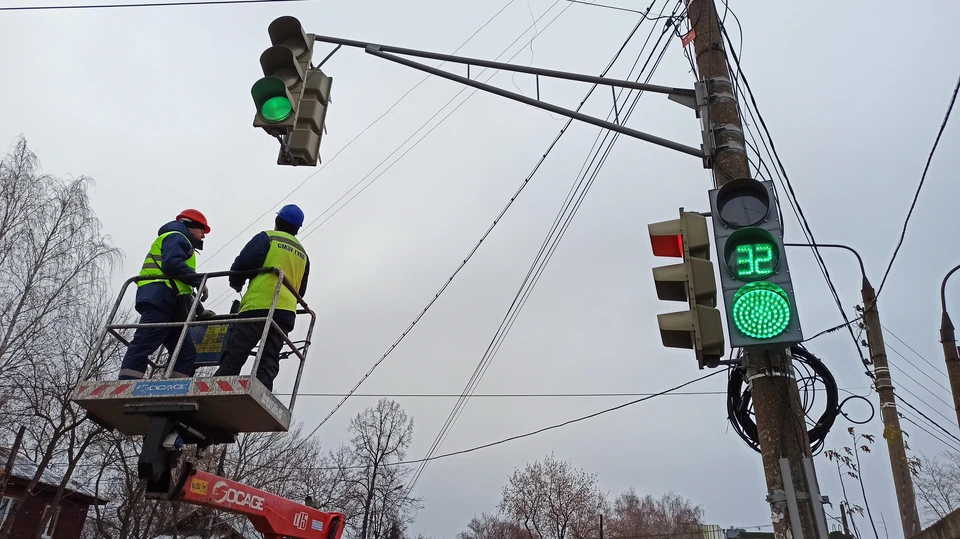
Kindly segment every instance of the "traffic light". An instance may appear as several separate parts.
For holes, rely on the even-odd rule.
[[[791,277],[784,249],[782,228],[771,182],[742,177],[709,192],[716,249],[720,265],[721,285],[731,346],[738,347],[773,344],[788,345],[803,341]]]
[[[305,33],[299,21],[292,16],[282,16],[270,23],[268,31],[272,45],[261,54],[260,59],[263,76],[251,87],[251,93],[256,109],[253,126],[261,128],[271,136],[280,137],[282,144],[277,163],[283,165],[316,165],[319,161],[319,147],[330,96],[332,78],[327,76],[319,69],[310,67],[313,53],[314,35]]]
[[[654,255],[683,258],[681,263],[652,268],[658,299],[673,301],[688,301],[688,310],[657,315],[663,345],[667,347],[694,349],[700,369],[717,366],[725,353],[725,342],[720,313],[717,307],[717,284],[714,274],[713,264],[710,260],[710,236],[705,217],[697,213],[687,212],[680,208],[680,219],[648,224],[648,230]]]
[[[264,129],[268,134],[275,136],[288,134],[296,125],[297,105],[303,90],[303,83],[312,58],[313,46],[313,36],[305,34],[299,20],[290,16],[283,16],[273,20],[267,29],[272,45],[261,54],[260,62],[264,76],[253,85],[250,91],[257,109],[253,125]]]

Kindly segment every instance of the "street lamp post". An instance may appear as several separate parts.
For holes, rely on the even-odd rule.
[[[957,345],[955,329],[946,308],[946,284],[951,275],[960,269],[960,264],[950,270],[945,276],[941,285],[940,295],[942,311],[941,321],[940,336],[942,346],[955,409],[958,419],[958,425],[960,425],[960,352]]]

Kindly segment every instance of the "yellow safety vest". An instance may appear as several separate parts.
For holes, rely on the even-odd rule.
[[[164,276],[161,266],[162,260],[162,244],[164,239],[171,234],[183,234],[177,231],[172,231],[160,235],[152,244],[149,252],[146,256],[139,275],[143,277],[150,276]],[[174,280],[179,295],[191,294],[193,290],[192,286],[179,280]],[[152,280],[144,280],[138,281],[137,286],[140,287],[151,283],[162,282],[173,289],[173,285],[168,279],[154,279]],[[191,248],[189,257],[186,261],[187,266],[195,270],[196,268],[196,254],[195,250]]]
[[[305,272],[308,258],[304,249],[294,236],[285,232],[274,230],[265,231],[270,241],[270,246],[263,265],[266,268],[278,268],[282,270],[285,277],[298,292]],[[277,275],[272,273],[266,273],[258,275],[251,280],[246,292],[241,299],[240,312],[262,309],[269,309],[272,303],[277,284]],[[296,311],[297,307],[297,301],[293,294],[282,284],[276,306],[277,310]]]

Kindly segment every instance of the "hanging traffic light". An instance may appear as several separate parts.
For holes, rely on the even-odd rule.
[[[710,256],[710,236],[705,217],[697,213],[687,212],[680,208],[680,219],[648,224],[648,230],[654,255],[683,258],[681,263],[652,268],[658,299],[673,301],[688,301],[688,310],[661,314],[657,315],[663,345],[667,347],[693,349],[696,355],[699,368],[716,367],[724,355],[725,345],[720,313],[717,308],[717,285]]]
[[[261,68],[264,76],[252,85],[251,92],[256,108],[253,125],[263,129],[272,136],[286,135],[295,127],[300,98],[303,92],[303,83],[312,58],[314,37],[305,33],[298,19],[290,16],[283,16],[273,20],[267,29],[272,45],[260,55]]]
[[[791,278],[783,245],[783,233],[771,182],[742,178],[710,191],[710,199],[717,256],[722,261],[720,271],[722,289],[731,347],[739,347],[770,344],[794,344],[803,340]]]

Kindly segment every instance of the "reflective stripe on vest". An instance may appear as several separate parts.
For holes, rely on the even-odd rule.
[[[299,291],[307,263],[307,256],[304,249],[294,236],[282,231],[271,230],[264,232],[269,236],[270,244],[263,267],[268,268],[280,268],[294,289]],[[269,309],[275,293],[277,284],[277,274],[267,273],[258,275],[251,280],[247,290],[241,300],[240,312],[262,309]],[[295,296],[282,284],[276,307],[279,310],[294,311],[298,308]]]
[[[160,235],[152,244],[150,250],[146,256],[139,275],[143,277],[152,276],[163,276],[162,265],[162,244],[164,239],[171,234],[183,234],[177,231],[172,231]],[[193,287],[179,280],[174,280],[179,294],[183,295],[192,293]],[[154,279],[138,281],[137,286],[140,287],[151,283],[162,282],[173,289],[173,285],[168,279]],[[195,270],[196,268],[196,253],[191,247],[190,256],[186,261],[187,266]]]

